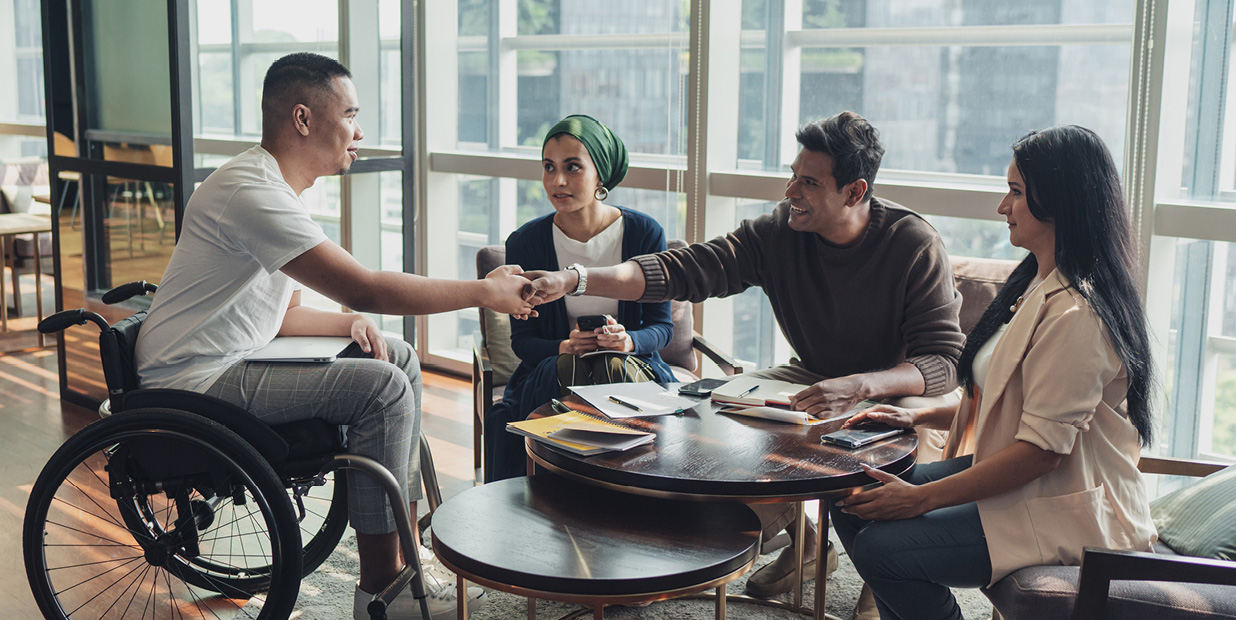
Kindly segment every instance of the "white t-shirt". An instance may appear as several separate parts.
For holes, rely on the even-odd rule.
[[[622,245],[624,226],[624,218],[620,216],[610,225],[586,242],[580,242],[570,238],[555,225],[552,226],[554,247],[560,269],[568,265],[578,263],[587,268],[616,265],[622,262]],[[570,324],[574,325],[579,316],[608,314],[617,318],[618,302],[608,298],[584,295],[576,297],[572,296],[563,297]]]
[[[980,387],[980,393],[986,382],[988,376],[992,355],[997,344],[1007,330],[1007,323],[1002,323],[998,328],[980,348],[976,353],[971,363],[972,373],[975,384]]]
[[[204,392],[223,370],[271,341],[278,332],[292,294],[300,286],[279,270],[289,261],[328,239],[318,224],[312,220],[302,200],[284,180],[275,157],[257,145],[218,168],[194,192],[186,207],[182,232],[138,338],[135,358],[142,388],[174,388]]]

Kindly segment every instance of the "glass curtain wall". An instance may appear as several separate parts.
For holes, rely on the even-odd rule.
[[[363,109],[358,119],[366,133],[359,163],[348,176],[323,177],[301,195],[312,215],[331,239],[350,251],[367,267],[403,271],[403,189],[401,172],[366,166],[365,158],[398,158],[401,153],[401,1],[345,2],[329,0],[195,0],[195,42],[198,63],[195,78],[195,131],[201,167],[211,168],[258,142],[261,129],[260,108],[261,88],[266,69],[282,55],[305,50],[339,59],[351,68]],[[326,309],[340,309],[337,303],[306,289],[303,303]],[[402,317],[377,317],[385,331],[403,337],[405,325]]]
[[[624,141],[634,165],[623,184],[611,192],[606,201],[652,215],[666,230],[667,238],[682,238],[686,196],[678,188],[685,152],[688,3],[645,0],[612,4],[559,2],[555,0],[499,1],[465,0],[439,5],[429,16],[454,22],[451,35],[432,49],[455,49],[452,72],[439,85],[427,74],[433,96],[425,104],[433,125],[426,128],[430,151],[503,154],[507,161],[499,172],[468,165],[456,169],[433,164],[428,181],[431,194],[425,215],[428,229],[426,275],[448,278],[476,279],[475,254],[484,245],[502,244],[509,233],[531,219],[553,211],[540,181],[540,146],[549,127],[568,114],[588,114],[606,124]],[[435,361],[461,367],[471,354],[471,339],[480,319],[475,309],[428,318],[429,351]],[[455,98],[434,102],[449,82],[454,82]],[[441,119],[455,117],[454,127],[440,127]],[[455,108],[438,115],[434,110],[457,104]],[[447,59],[434,58],[434,66]]]
[[[876,193],[927,215],[955,255],[1018,258],[994,209],[1002,193],[1009,144],[1029,129],[1072,122],[1096,129],[1124,167],[1131,211],[1141,232],[1147,308],[1159,348],[1163,391],[1158,452],[1236,459],[1236,184],[1236,122],[1232,54],[1233,0],[1033,0],[1016,4],[968,0],[740,0],[692,2],[642,0],[604,9],[551,0],[446,0],[426,4],[415,33],[401,33],[398,0],[369,3],[325,1],[307,11],[302,3],[243,0],[200,0],[193,4],[196,166],[209,168],[256,142],[260,68],[282,53],[303,49],[344,56],[361,72],[366,158],[380,160],[414,147],[420,158],[416,219],[404,215],[403,176],[390,168],[321,181],[307,197],[321,223],[372,267],[396,268],[417,258],[419,274],[472,279],[475,248],[501,242],[510,231],[549,208],[540,185],[538,142],[548,124],[568,113],[588,113],[610,124],[632,149],[632,174],[609,200],[653,214],[672,236],[698,242],[732,229],[741,219],[765,212],[782,195],[797,124],[845,109],[861,112],[879,127],[889,148]],[[0,48],[0,73],[18,87],[0,95],[0,152],[5,158],[43,155],[41,70],[35,0],[0,1],[0,30],[11,33]],[[760,292],[704,303],[699,327],[707,337],[757,367],[789,357]],[[477,313],[467,311],[426,320],[421,346],[426,360],[448,365],[466,354]],[[423,36],[428,50],[415,116],[401,96],[401,36]],[[401,145],[405,122],[424,127],[417,145]],[[699,178],[707,190],[688,196],[689,181]],[[359,37],[356,22],[371,24],[369,37]],[[403,256],[414,236],[420,256]],[[113,248],[126,254],[127,239],[115,239]]]
[[[698,242],[733,229],[740,220],[766,212],[782,197],[799,124],[847,109],[862,113],[880,129],[888,150],[875,193],[925,214],[955,255],[1020,259],[995,208],[1003,194],[1011,143],[1032,129],[1073,122],[1093,129],[1107,142],[1123,171],[1131,211],[1141,236],[1143,281],[1160,359],[1163,387],[1158,452],[1236,458],[1236,261],[1230,246],[1236,239],[1236,132],[1232,128],[1232,0],[1032,0],[1015,4],[967,0],[742,0],[699,2],[638,2],[615,9],[589,9],[562,2],[457,0],[427,10],[424,31],[438,49],[455,49],[426,72],[426,115],[434,121],[426,141],[427,229],[443,246],[429,252],[427,269],[435,276],[474,277],[470,259],[476,246],[498,242],[526,219],[546,211],[535,165],[541,130],[568,112],[592,113],[637,145],[633,161],[648,168],[629,187],[651,193],[648,198],[621,197],[654,214],[673,235]],[[784,361],[789,355],[760,291],[703,303],[703,335],[757,368]],[[432,326],[430,353],[449,360],[465,348],[472,312]],[[705,191],[688,195],[687,180],[703,178]]]
[[[1190,38],[1176,42],[1183,57],[1179,65],[1179,76],[1184,76],[1175,105],[1177,126],[1160,128],[1160,167],[1155,218],[1157,231],[1151,265],[1153,297],[1148,302],[1152,308],[1164,308],[1154,316],[1161,319],[1160,334],[1167,352],[1162,369],[1169,415],[1164,417],[1159,443],[1167,454],[1236,460],[1236,243],[1236,227],[1230,219],[1236,212],[1236,82],[1233,78],[1233,32],[1236,10],[1230,0],[1197,0],[1190,11],[1180,8],[1182,22],[1191,24]]]

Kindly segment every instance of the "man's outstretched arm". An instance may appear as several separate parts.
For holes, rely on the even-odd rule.
[[[639,300],[644,294],[645,290],[644,274],[638,263],[631,260],[614,266],[587,269],[587,282],[585,295],[605,297],[613,299],[631,301]],[[532,280],[538,303],[553,301],[578,288],[578,272],[566,269],[554,272],[540,271],[525,272],[524,276]]]
[[[372,270],[363,266],[338,245],[330,241],[324,241],[285,264],[280,270],[304,285],[353,310],[392,315],[415,315],[439,313],[471,307],[486,307],[505,314],[528,315],[533,311],[530,300],[534,290],[517,266],[503,266],[496,269],[483,279],[459,281],[428,278],[412,274]]]

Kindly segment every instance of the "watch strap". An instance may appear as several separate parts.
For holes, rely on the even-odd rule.
[[[567,293],[570,296],[580,296],[585,293],[587,286],[587,269],[582,265],[578,263],[573,263],[565,268],[576,272],[578,276],[578,284],[574,291]]]

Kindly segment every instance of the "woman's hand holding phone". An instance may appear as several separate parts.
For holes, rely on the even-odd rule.
[[[627,352],[633,351],[633,341],[630,335],[626,330],[624,326],[619,323],[612,317],[606,315],[607,323],[602,330],[597,336],[597,342],[598,348],[605,350]]]

